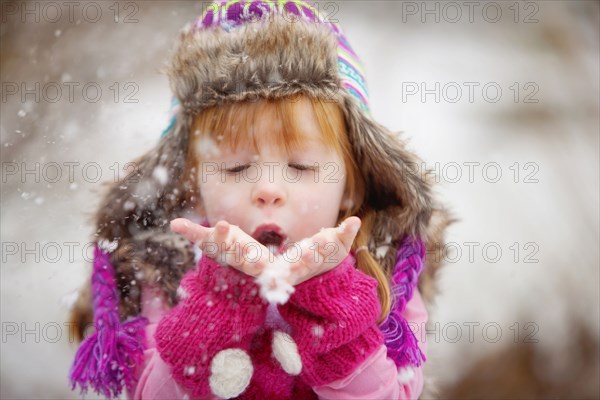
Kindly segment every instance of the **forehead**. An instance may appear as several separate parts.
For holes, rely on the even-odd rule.
[[[311,101],[306,95],[295,98],[275,100],[263,100],[255,102],[243,102],[219,106],[205,111],[198,116],[194,123],[194,135],[197,141],[205,141],[210,138],[217,148],[223,148],[233,151],[243,150],[256,152],[266,146],[273,148],[281,148],[288,152],[299,150],[309,149],[314,146],[327,147],[337,149],[340,141],[338,135],[346,132],[340,110],[336,109],[337,105],[324,105],[317,101]]]
[[[283,144],[280,139],[285,138],[298,146],[303,146],[321,144],[325,143],[322,131],[311,103],[306,99],[299,99],[301,101],[291,102],[280,107],[274,107],[265,103],[257,106],[257,108],[252,114],[252,118],[248,118],[245,124],[241,123],[240,132],[248,137],[254,137],[260,145]]]

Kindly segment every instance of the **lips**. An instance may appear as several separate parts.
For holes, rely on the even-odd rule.
[[[278,254],[281,252],[286,241],[287,237],[280,227],[274,224],[264,224],[257,227],[251,236],[260,243],[268,247],[271,251],[275,250]]]

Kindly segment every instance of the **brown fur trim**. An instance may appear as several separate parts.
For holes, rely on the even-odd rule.
[[[366,200],[367,206],[379,211],[376,224],[380,229],[375,234],[369,247],[373,250],[382,245],[393,243],[395,248],[404,235],[423,236],[429,221],[432,205],[430,184],[419,175],[410,173],[411,167],[420,161],[415,155],[407,150],[399,137],[373,121],[360,109],[351,96],[347,95],[344,100],[344,108],[349,137],[357,163],[365,181]],[[386,266],[393,265],[394,253],[384,262]]]
[[[356,159],[366,184],[367,206],[378,210],[375,223],[376,228],[369,242],[369,249],[382,264],[385,270],[390,274],[395,263],[396,252],[403,237],[409,235],[421,238],[426,246],[425,268],[419,280],[419,287],[425,304],[430,306],[437,292],[437,275],[442,266],[441,252],[445,243],[444,232],[450,224],[457,221],[448,210],[436,205],[432,189],[433,174],[418,174],[416,166],[420,165],[420,159],[414,154],[408,151],[399,134],[394,134],[373,121],[360,110],[353,97],[347,95],[345,111],[348,130]],[[384,253],[384,257],[378,257],[378,253]]]
[[[97,235],[98,239],[105,239],[109,241],[127,239],[156,227],[166,227],[170,220],[178,216],[181,211],[187,206],[186,202],[194,188],[186,186],[182,183],[187,153],[188,134],[190,125],[187,118],[180,116],[175,126],[169,134],[162,139],[156,148],[134,161],[135,170],[122,180],[111,185],[96,215]],[[166,182],[161,182],[162,177],[155,172],[166,172]]]
[[[176,291],[183,276],[186,272],[194,267],[194,254],[191,244],[180,235],[155,229],[120,241],[117,250],[112,254],[111,261],[115,269],[116,281],[120,296],[120,316],[122,320],[137,315],[141,312],[141,295],[140,290],[143,285],[155,285],[161,288],[167,302],[166,306],[173,307],[177,302]],[[79,341],[83,340],[85,335],[93,332],[93,303],[90,277],[79,291],[79,296],[70,313],[70,321],[74,327],[75,338]]]
[[[120,309],[122,318],[140,313],[140,298],[139,287],[132,287],[131,282],[137,279],[136,274],[141,277],[140,283],[158,283],[171,305],[174,301],[176,290],[184,271],[193,267],[193,254],[190,248],[183,248],[178,240],[184,240],[178,235],[165,236],[169,221],[180,216],[185,209],[190,209],[189,202],[194,200],[195,188],[188,184],[191,180],[185,177],[188,136],[191,118],[180,115],[174,127],[160,142],[157,147],[134,161],[135,170],[122,180],[110,185],[106,194],[96,215],[96,240],[118,241],[118,247],[112,259],[121,296]],[[87,316],[81,321],[89,321],[91,317]]]
[[[173,92],[190,115],[194,114],[207,107],[228,102],[245,101],[255,101],[261,98],[287,98],[302,92],[312,97],[335,98],[340,88],[337,67],[337,42],[329,27],[324,24],[315,24],[300,20],[291,22],[280,16],[275,16],[266,20],[254,22],[227,32],[219,28],[183,32],[168,72]]]
[[[121,315],[122,319],[132,316],[137,315],[141,312],[140,299],[141,295],[140,291],[142,285],[154,285],[160,287],[169,307],[177,303],[176,292],[182,277],[190,269],[194,267],[194,253],[191,245],[188,240],[177,234],[156,230],[137,235],[132,239],[125,239],[119,246],[118,250],[112,255],[112,262],[118,272],[117,281],[121,296]]]

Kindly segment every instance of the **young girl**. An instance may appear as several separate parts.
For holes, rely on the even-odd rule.
[[[73,312],[81,333],[93,317],[95,330],[81,345],[71,371],[71,383],[115,398],[125,387],[133,398],[242,398],[246,399],[321,398],[417,398],[424,388],[422,368],[426,351],[423,332],[427,314],[421,294],[428,303],[432,298],[437,256],[425,262],[425,253],[440,248],[449,216],[433,203],[429,181],[411,172],[418,159],[405,149],[398,137],[373,121],[369,111],[363,71],[339,26],[324,19],[311,5],[300,1],[234,1],[212,5],[181,37],[168,73],[180,107],[171,126],[155,149],[137,160],[138,170],[111,188],[97,216],[97,242],[92,279]],[[193,242],[202,249],[195,260]]]

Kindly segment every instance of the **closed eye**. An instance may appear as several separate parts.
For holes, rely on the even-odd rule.
[[[296,169],[300,171],[317,171],[318,169],[318,164],[311,165],[295,163],[288,163],[288,166],[292,168]]]
[[[237,165],[234,167],[225,169],[226,172],[229,173],[238,173],[249,168],[250,164],[244,164],[242,165]]]

